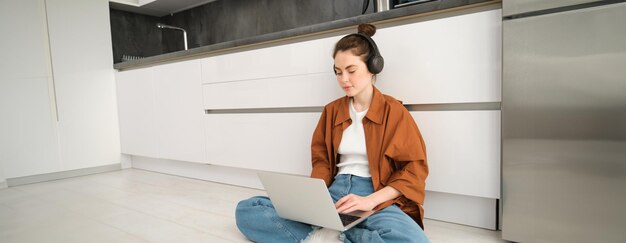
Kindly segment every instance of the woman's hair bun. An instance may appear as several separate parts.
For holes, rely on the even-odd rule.
[[[374,25],[368,24],[359,24],[358,29],[358,33],[362,33],[370,37],[374,36],[374,35],[376,32],[376,28]]]

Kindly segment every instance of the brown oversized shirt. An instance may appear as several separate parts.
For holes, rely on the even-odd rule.
[[[381,209],[395,203],[423,228],[423,210],[421,206],[424,202],[425,190],[425,182],[428,172],[425,144],[417,125],[408,111],[399,101],[392,97],[383,94],[374,87],[372,101],[363,121],[367,154],[374,190],[378,191],[386,186],[391,186],[403,195],[378,205],[375,210]],[[323,179],[327,186],[331,185],[334,177],[337,173],[338,155],[338,148],[341,141],[343,132],[352,122],[349,113],[349,97],[345,96],[334,101],[325,106],[313,135],[311,148],[312,158],[312,170],[311,177]]]

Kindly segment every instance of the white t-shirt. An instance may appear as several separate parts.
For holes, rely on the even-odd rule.
[[[337,166],[339,170],[337,174],[350,174],[362,177],[371,177],[367,155],[364,131],[362,120],[368,111],[366,110],[358,112],[354,108],[352,100],[350,100],[349,111],[350,109],[350,117],[352,120],[352,124],[343,131],[342,139],[338,148],[339,160],[340,162]]]

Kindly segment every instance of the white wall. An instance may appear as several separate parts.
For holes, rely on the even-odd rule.
[[[5,179],[119,163],[119,140],[108,9],[108,0],[89,1],[41,0],[4,1],[0,2],[0,29],[4,32],[0,41],[0,53],[4,56],[0,60],[0,135],[0,182]]]

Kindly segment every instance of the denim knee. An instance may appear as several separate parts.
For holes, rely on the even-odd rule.
[[[425,243],[429,241],[423,231],[416,222],[403,212],[397,207],[397,206],[393,205],[378,212],[371,216],[362,223],[362,227],[376,233],[371,236],[378,236],[385,242],[412,242]],[[354,234],[353,235],[348,234],[347,237],[359,237],[354,235],[360,233],[354,232],[346,232]]]
[[[312,229],[310,225],[283,219],[278,216],[269,198],[264,196],[256,196],[239,202],[237,206],[235,214],[236,220],[236,224],[242,234],[244,234],[249,240],[259,242],[298,242],[306,238]]]
[[[253,231],[254,231],[255,225],[251,224],[251,223],[256,221],[254,219],[259,217],[258,213],[262,213],[262,211],[258,210],[258,206],[264,204],[264,201],[270,202],[269,201],[268,197],[256,196],[241,201],[237,204],[237,208],[235,210],[235,223],[241,232],[242,233],[247,236]]]
[[[261,213],[260,211],[253,209],[257,206],[262,205],[271,205],[269,198],[261,196],[256,196],[240,201],[238,204],[235,211],[235,217],[237,226],[241,229],[247,227],[243,223],[255,218],[258,216],[257,213]]]

